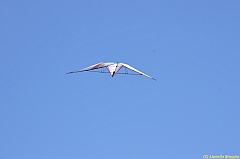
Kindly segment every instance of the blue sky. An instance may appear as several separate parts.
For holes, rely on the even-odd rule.
[[[99,158],[108,159],[138,159],[183,158],[187,159],[200,158],[205,154],[212,155],[240,155],[240,129],[239,125],[240,117],[240,70],[240,1],[207,1],[107,1],[11,1],[1,0],[0,5],[0,69],[1,73],[0,92],[1,96],[0,105],[0,159],[84,158],[93,159]],[[108,74],[89,73],[65,74],[67,72],[86,67],[99,62],[113,62],[124,62],[157,79],[154,81],[142,76],[131,76],[117,75],[113,78]]]

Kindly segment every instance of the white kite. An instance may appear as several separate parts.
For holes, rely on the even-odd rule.
[[[142,72],[138,70],[127,64],[122,63],[118,62],[105,62],[107,63],[102,62],[101,63],[95,64],[91,66],[78,70],[67,73],[67,74],[81,72],[85,71],[89,71],[93,72],[92,70],[98,69],[106,67],[111,75],[112,77],[123,67],[124,67],[133,71],[137,72],[138,74],[129,74],[131,75],[142,75],[152,79],[155,80],[157,80],[150,76],[146,74],[145,74]],[[120,73],[123,74],[128,74],[130,73],[124,72],[126,73]],[[106,73],[101,71],[100,73]]]

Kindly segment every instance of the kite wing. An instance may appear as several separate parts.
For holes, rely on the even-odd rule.
[[[143,75],[154,80],[156,80],[156,79],[146,74],[145,74],[142,72],[138,70],[127,64],[121,63],[120,62],[121,65],[127,68],[140,74],[141,75]]]
[[[100,62],[102,63],[95,64],[91,66],[78,70],[70,72],[67,73],[67,74],[80,72],[87,71],[88,71],[101,68],[109,66],[115,64],[110,62],[106,63]]]

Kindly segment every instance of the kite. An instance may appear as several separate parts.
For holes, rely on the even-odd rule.
[[[116,74],[120,74],[137,75],[142,75],[154,80],[156,80],[156,79],[138,70],[127,64],[126,64],[119,62],[102,62],[95,64],[91,66],[78,70],[66,73],[68,74],[82,72],[87,71],[94,72],[105,73],[107,72],[91,71],[93,70],[102,68],[106,67],[107,68],[109,72],[112,77]],[[133,71],[137,73],[138,74],[131,74],[125,71],[125,73],[116,73],[123,67],[124,67]]]

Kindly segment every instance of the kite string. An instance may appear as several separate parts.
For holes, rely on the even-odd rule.
[[[134,139],[133,137],[134,144],[133,142],[134,146],[134,158],[136,159],[136,116],[135,101],[135,96],[134,81],[134,76],[132,76],[132,95],[133,99],[132,97],[133,101],[133,130],[134,128],[133,133],[134,137],[133,135]]]

